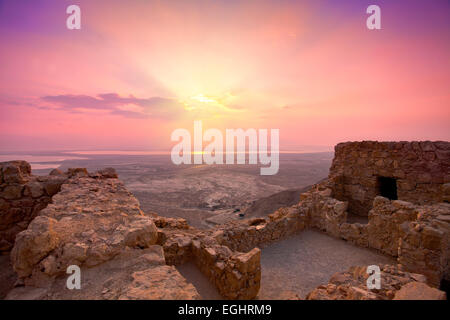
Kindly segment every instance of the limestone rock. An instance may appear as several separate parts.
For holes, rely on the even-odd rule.
[[[31,173],[31,167],[28,162],[22,161],[9,161],[11,162],[6,162],[2,164],[3,179],[5,183],[15,183],[22,184],[27,182],[28,177]]]
[[[157,231],[156,227],[151,218],[143,216],[137,216],[132,218],[133,219],[127,227],[123,230],[124,240],[125,245],[132,247],[138,247],[145,248],[156,243],[157,239]]]
[[[22,193],[23,187],[22,185],[9,185],[5,187],[2,193],[3,198],[7,199],[8,200],[19,199],[22,197]]]
[[[401,289],[397,291],[394,297],[394,300],[446,300],[446,294],[442,291],[435,288],[432,288],[427,285],[423,283],[415,282],[411,282],[401,287]]]
[[[73,176],[61,186],[61,191],[54,195],[51,204],[41,211],[39,216],[33,220],[28,229],[17,236],[12,255],[13,265],[20,278],[26,278],[26,283],[30,285],[39,283],[44,275],[54,277],[65,272],[68,265],[75,264],[93,267],[113,258],[126,247],[146,248],[156,243],[157,239],[157,229],[150,217],[143,216],[137,200],[123,185],[118,179],[95,179],[84,175],[85,170],[73,169],[69,175]],[[60,178],[52,176],[51,180]]]
[[[86,168],[69,168],[67,172],[67,175],[70,177],[87,177],[89,174]]]
[[[115,169],[113,168],[106,168],[97,172],[103,177],[101,178],[108,178],[117,179],[118,177],[118,176]]]
[[[424,298],[437,299],[445,298],[445,293],[439,290],[430,288],[425,282],[425,278],[421,275],[401,271],[397,266],[386,265],[381,267],[381,289],[368,289],[367,284],[368,275],[366,272],[368,266],[353,267],[344,272],[338,273],[332,276],[329,283],[318,287],[309,293],[306,298],[308,300],[380,300],[405,299],[411,298],[416,299]]]
[[[133,281],[118,299],[130,300],[128,299],[137,300],[189,300],[200,299],[200,296],[194,286],[186,281],[173,266],[161,266],[155,268],[139,271],[132,274]]]
[[[54,227],[57,222],[56,220],[49,217],[39,216],[32,221],[27,230],[23,231],[17,235],[15,245],[11,253],[11,258],[13,262],[13,266],[19,277],[25,277],[30,275],[35,265],[41,260],[59,244],[60,238],[57,232],[55,232]]]
[[[64,174],[61,170],[56,168],[56,169],[51,170],[49,174],[51,176],[63,176]]]
[[[33,198],[37,198],[41,197],[44,193],[44,190],[41,184],[42,183],[34,182],[30,182],[25,186],[25,190],[24,195],[30,196]]]

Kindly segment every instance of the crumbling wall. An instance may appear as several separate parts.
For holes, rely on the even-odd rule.
[[[189,261],[193,261],[199,269],[215,286],[223,297],[229,299],[252,299],[256,297],[259,291],[261,275],[260,256],[260,249],[254,248],[250,252],[244,253],[231,249],[227,246],[220,243],[219,233],[215,232],[197,230],[187,225],[184,219],[165,218],[152,214],[152,216],[158,229],[158,244],[162,245],[166,258],[167,264],[178,265]]]
[[[361,142],[350,142],[338,144],[335,148],[335,156],[330,170],[329,179],[332,184],[333,197],[340,200],[349,202],[349,211],[354,214],[367,216],[372,206],[373,199],[380,194],[380,184],[379,177],[395,178],[396,182],[397,193],[398,199],[418,204],[428,204],[445,201],[449,201],[450,165],[450,143],[441,141],[432,142],[428,141],[418,142],[386,142],[365,141]]]
[[[192,242],[193,238],[197,238],[202,232],[188,225],[186,220],[181,218],[175,218],[161,217],[154,213],[148,213],[153,219],[158,231],[158,238],[157,243],[163,247],[167,264],[172,265],[179,265],[187,262],[193,259],[192,248]]]
[[[237,252],[233,251],[226,246],[220,245],[213,238],[205,238],[193,241],[193,252],[195,264],[209,279],[215,285],[219,292],[224,298],[231,299],[252,299],[256,297],[260,288],[261,274],[260,257],[261,253],[260,249],[255,248],[246,253]]]
[[[212,235],[220,244],[225,245],[233,250],[247,252],[256,247],[263,247],[275,241],[285,238],[306,228],[308,223],[306,214],[300,212],[296,206],[286,208],[281,208],[268,216],[267,218],[257,218],[240,221],[234,221],[217,227],[212,231]]]
[[[8,251],[12,249],[17,234],[27,228],[32,219],[36,217],[40,211],[46,207],[51,202],[52,196],[58,192],[62,184],[67,178],[65,175],[58,175],[56,170],[54,175],[44,176],[32,176],[29,163],[22,161],[11,161],[0,163],[0,253]]]
[[[261,275],[260,252],[259,248],[303,230],[307,225],[307,216],[295,207],[282,208],[265,218],[260,218],[231,222],[207,231],[200,231],[188,226],[184,219],[178,219],[159,217],[153,214],[153,218],[158,229],[158,241],[163,247],[168,264],[181,264],[191,260],[195,262],[200,271],[208,277],[225,299],[252,299],[256,297],[259,291]]]
[[[378,196],[373,200],[373,207],[369,213],[369,222],[367,226],[368,238],[368,243],[369,247],[376,249],[386,254],[396,257],[398,256],[398,251],[400,235],[400,225],[407,221],[413,221],[417,219],[421,207],[405,201],[397,200],[389,201],[391,200]]]
[[[368,224],[355,223],[351,224],[347,222],[346,202],[339,201],[331,197],[331,191],[329,181],[314,186],[307,192],[302,194],[300,203],[296,206],[297,210],[306,214],[309,227],[316,228],[332,236],[344,239],[359,246],[376,249],[383,253],[397,258],[399,263],[403,265],[406,270],[424,274],[428,277],[428,283],[434,286],[439,286],[439,282],[450,277],[448,260],[449,256],[450,204],[446,203],[438,203],[431,205],[419,205],[400,200],[391,200],[378,196],[374,199],[372,208],[369,213]]]
[[[420,207],[417,220],[410,222],[404,222],[399,229],[400,238],[398,252],[398,262],[408,270],[426,275],[430,283],[437,287],[442,279],[450,280],[449,255],[450,257],[450,239],[449,235],[450,227],[450,204],[443,203],[437,205]]]
[[[315,228],[332,236],[343,239],[360,246],[364,247],[368,247],[368,230],[367,225],[356,223],[352,224],[347,222],[348,211],[347,213],[348,202],[337,200],[331,197],[332,192],[328,180],[322,183],[314,186],[307,192],[300,195],[300,202],[297,206],[298,210],[307,215],[308,227]]]
[[[330,190],[325,183],[317,185],[308,192],[301,194],[299,208],[305,212],[309,218],[309,226],[316,228],[329,234],[335,237],[340,237],[340,226],[347,221],[347,207],[349,203],[337,200],[331,197],[331,188]]]

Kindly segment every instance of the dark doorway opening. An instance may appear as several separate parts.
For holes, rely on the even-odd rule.
[[[438,288],[446,293],[447,300],[450,300],[450,281],[448,280],[442,279],[440,283],[440,288]]]
[[[396,200],[398,199],[397,192],[397,185],[396,180],[395,178],[385,177],[378,177],[378,179],[379,195],[380,195],[391,200]]]

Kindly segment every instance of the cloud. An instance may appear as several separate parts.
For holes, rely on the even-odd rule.
[[[122,116],[128,118],[138,118],[142,119],[147,118],[173,119],[183,111],[183,105],[176,100],[171,98],[153,97],[143,99],[134,97],[133,95],[126,97],[122,97],[116,93],[100,94],[94,97],[86,95],[68,95],[45,96],[40,98],[44,101],[71,112],[78,112],[82,109],[103,110],[108,110],[112,114]]]

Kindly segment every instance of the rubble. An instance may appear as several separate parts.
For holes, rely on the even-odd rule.
[[[380,289],[368,289],[367,282],[369,275],[367,272],[367,266],[361,266],[353,267],[344,272],[334,274],[331,278],[328,284],[322,285],[313,290],[307,295],[306,300],[403,300],[445,300],[446,296],[445,292],[432,288],[425,283],[426,279],[423,275],[405,272],[396,266],[389,265],[381,266],[381,272],[380,276],[381,282]]]

